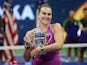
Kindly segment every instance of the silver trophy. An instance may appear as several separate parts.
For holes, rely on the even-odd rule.
[[[46,45],[46,36],[45,32],[43,32],[38,28],[37,27],[34,33],[34,44],[33,45],[34,47]]]
[[[46,42],[46,36],[45,32],[43,32],[38,28],[37,27],[34,33],[34,42],[33,46],[35,47],[39,46],[43,46],[47,45]],[[42,55],[41,52],[40,55]],[[44,52],[43,54],[45,54]]]

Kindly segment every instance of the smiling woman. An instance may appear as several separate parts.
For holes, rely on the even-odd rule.
[[[25,36],[24,37],[25,44],[26,46],[25,48],[24,54],[25,62],[27,60],[28,62],[31,57],[32,59],[32,65],[61,65],[60,54],[59,56],[59,51],[63,46],[64,41],[63,36],[63,31],[61,25],[59,23],[49,24],[51,23],[52,15],[52,10],[50,6],[46,4],[42,5],[41,6],[38,10],[38,14],[37,14],[39,21],[39,26],[38,27],[31,30],[27,32]],[[42,45],[42,43],[40,42],[41,45],[39,45],[36,47],[34,47],[33,42],[34,38],[35,40],[35,35],[31,33],[34,33],[38,28],[41,32],[45,32],[46,36],[46,40],[45,41],[47,42],[43,42],[48,45]],[[41,52],[45,52],[47,53],[40,55],[39,53]],[[41,36],[43,35],[38,35]],[[28,47],[30,48],[26,48],[27,47]]]

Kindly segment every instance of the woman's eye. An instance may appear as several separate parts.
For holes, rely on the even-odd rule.
[[[45,15],[46,15],[46,13],[42,13]]]
[[[43,15],[46,15],[47,14],[48,16],[52,14],[50,13],[48,13],[43,12]]]
[[[48,15],[51,15],[51,13],[48,13]]]

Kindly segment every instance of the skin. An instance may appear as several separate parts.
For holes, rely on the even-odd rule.
[[[73,22],[74,19],[75,11],[73,10],[72,9],[69,13],[69,17]],[[64,33],[65,32],[65,36],[64,40],[66,40],[67,33],[65,31],[65,28],[63,28]]]
[[[73,10],[69,11],[69,16],[70,20],[74,22],[73,20],[76,20],[74,18],[75,12],[76,11]],[[71,53],[72,48],[68,48],[68,57],[70,58],[72,54]],[[78,54],[78,49],[76,48],[74,48],[75,55],[77,58]]]
[[[63,30],[60,24],[58,23],[54,23],[56,24],[52,24],[52,30],[54,34],[55,41],[56,42],[50,45],[45,46],[43,47],[44,51],[48,52],[58,50],[60,50],[63,46],[64,39],[63,34]],[[40,25],[39,25],[41,30],[44,31],[49,27],[52,17],[52,12],[51,8],[47,7],[42,7],[39,13],[38,12],[39,22],[40,20]],[[28,31],[25,36],[24,39],[24,41],[27,43],[24,43],[28,46],[32,46],[32,42],[30,41],[32,41],[34,37],[31,33],[35,31],[35,29],[31,29],[33,30]],[[31,57],[36,57],[39,52],[41,51],[41,47],[37,46],[39,47],[37,47],[34,49],[30,51],[30,58]],[[24,55],[28,57],[29,55],[27,55],[28,51],[28,50],[25,49],[24,54]],[[24,57],[26,62],[27,60],[28,62],[28,58]],[[47,15],[47,13],[48,13],[48,14]]]
[[[69,16],[73,21],[75,13],[72,9],[69,13]]]

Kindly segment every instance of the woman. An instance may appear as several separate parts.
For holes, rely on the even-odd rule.
[[[32,42],[34,38],[34,35],[32,34],[35,30],[36,28],[33,29],[27,32],[24,38],[25,44],[25,48],[24,55],[25,61],[29,61],[30,58],[32,58],[32,65],[61,65],[60,54],[59,56],[59,51],[63,46],[64,41],[63,37],[63,33],[61,25],[59,23],[51,24],[49,23],[51,23],[52,15],[52,10],[50,6],[46,5],[42,5],[38,10],[39,25],[39,28],[40,30],[45,32],[47,36],[46,37],[47,42],[49,39],[49,41],[48,45],[44,46],[40,47],[42,46],[39,46],[35,48],[32,49],[32,45],[33,43]],[[39,51],[40,52],[43,51],[47,53],[43,55],[39,55]]]

